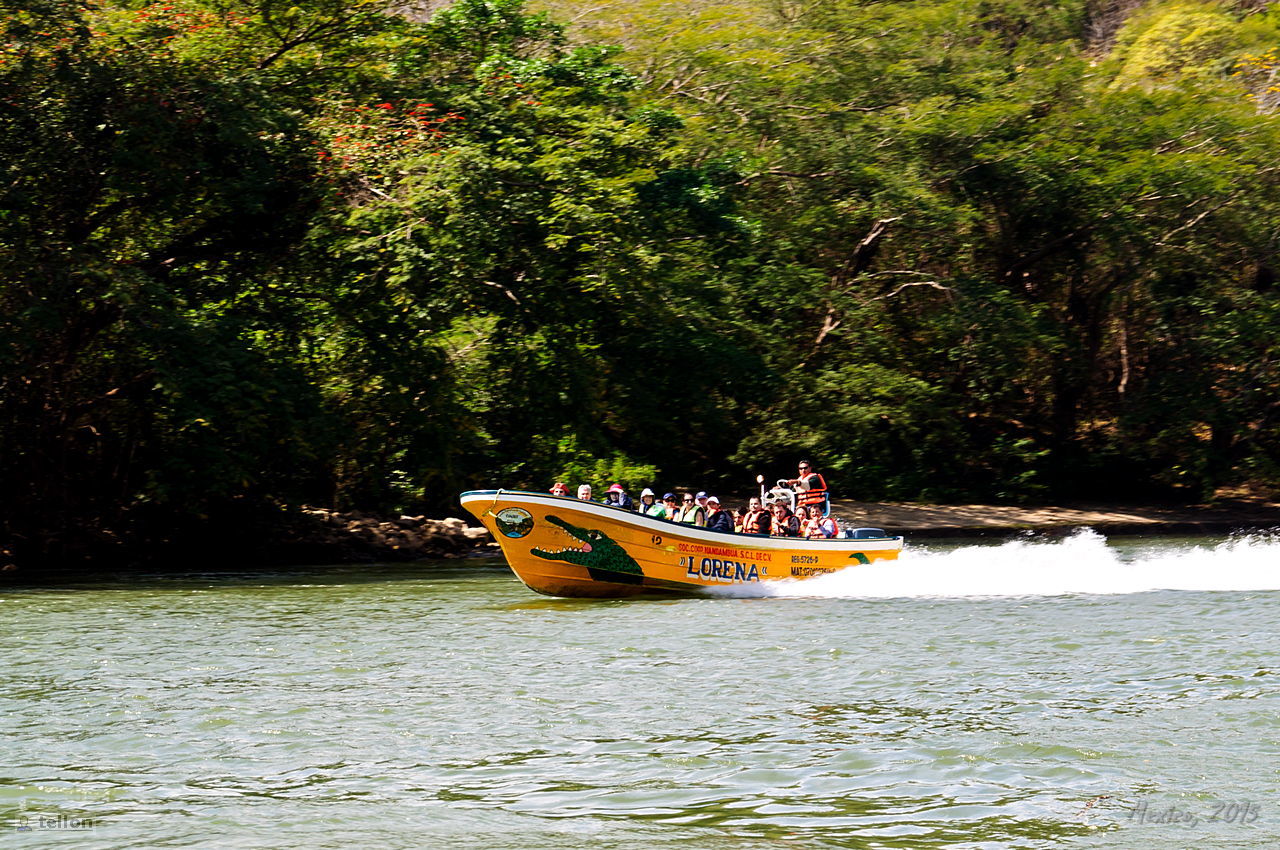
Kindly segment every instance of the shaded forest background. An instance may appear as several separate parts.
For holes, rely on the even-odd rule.
[[[167,546],[234,547],[267,535],[300,504],[378,511],[449,511],[462,488],[588,482],[736,484],[810,456],[827,472],[838,495],[869,499],[1042,501],[1079,498],[1204,500],[1226,485],[1280,486],[1280,118],[1280,12],[1261,2],[1030,0],[610,0],[468,1],[417,7],[359,0],[0,0],[0,550],[18,564],[163,550]]]

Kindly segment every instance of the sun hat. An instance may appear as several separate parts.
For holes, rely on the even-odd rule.
[[[614,492],[623,493],[625,492],[624,488],[618,483],[614,483],[608,488],[607,492],[612,493]]]
[[[646,496],[656,497],[655,492],[651,489],[646,487],[642,490],[641,495],[642,500]]]

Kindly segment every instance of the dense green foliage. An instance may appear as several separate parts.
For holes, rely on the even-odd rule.
[[[307,502],[370,509],[443,509],[467,485],[543,485],[558,475],[630,482],[735,480],[812,455],[845,496],[943,499],[1209,494],[1226,483],[1280,484],[1280,292],[1274,286],[1280,235],[1276,59],[1280,15],[1243,4],[1174,1],[1134,4],[968,0],[683,3],[619,0],[603,7],[562,0],[535,14],[515,0],[461,0],[427,18],[367,0],[176,0],[166,3],[5,0],[0,68],[0,545],[25,560],[197,538],[208,527],[270,528],[282,508]]]

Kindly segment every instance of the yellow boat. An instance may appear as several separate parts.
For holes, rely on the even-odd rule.
[[[513,571],[532,591],[564,597],[623,597],[649,592],[704,593],[711,589],[760,587],[771,582],[803,580],[878,561],[897,559],[904,538],[887,536],[879,529],[858,529],[853,537],[829,539],[802,539],[718,532],[652,517],[598,503],[540,493],[500,490],[463,492],[459,500],[494,535]]]

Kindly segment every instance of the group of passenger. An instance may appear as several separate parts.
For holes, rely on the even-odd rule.
[[[704,491],[679,494],[667,491],[659,501],[654,490],[644,487],[637,504],[620,483],[613,483],[600,503],[617,508],[636,511],[651,517],[689,524],[715,531],[800,538],[835,538],[839,532],[837,521],[826,514],[827,488],[825,480],[806,460],[799,464],[797,478],[786,481],[797,493],[797,507],[794,514],[787,505],[779,503],[767,508],[759,497],[752,497],[747,506],[730,512],[723,507],[719,498]],[[577,499],[594,502],[591,485],[583,484],[578,487]],[[553,495],[568,497],[570,493],[568,485],[558,481],[549,491]]]

